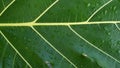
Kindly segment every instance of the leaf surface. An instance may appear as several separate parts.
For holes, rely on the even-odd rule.
[[[1,0],[0,5],[0,10],[1,14],[0,19],[0,68],[86,68],[90,67],[91,68],[119,68],[120,66],[120,36],[119,19],[120,19],[119,15],[120,7],[119,9],[120,4],[120,0],[65,0],[14,0],[16,1],[9,0],[7,1]]]

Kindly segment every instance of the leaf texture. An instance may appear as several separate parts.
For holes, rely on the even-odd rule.
[[[120,1],[118,0],[1,0],[0,3],[0,68],[119,68],[120,66],[120,30],[119,26],[120,20],[119,22]]]

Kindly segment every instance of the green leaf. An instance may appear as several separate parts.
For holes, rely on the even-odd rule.
[[[120,10],[119,5],[120,7],[120,1],[118,0],[1,0],[0,3],[0,68],[120,68],[120,27],[119,29],[120,18],[119,14]]]

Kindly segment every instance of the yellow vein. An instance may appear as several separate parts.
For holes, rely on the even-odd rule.
[[[0,27],[7,27],[20,26],[20,27],[25,26],[62,26],[75,25],[88,25],[101,24],[113,24],[120,23],[120,21],[98,21],[94,22],[61,22],[63,23],[59,22],[57,22],[51,23],[53,22],[49,23],[35,23],[31,22],[21,23],[0,23]]]
[[[59,54],[65,59],[72,65],[76,68],[78,67],[73,63],[65,56],[58,50],[45,38],[39,33],[41,32],[38,32],[32,25],[31,27],[33,30],[34,31],[38,34],[38,36],[42,38],[46,43],[50,45],[50,47],[51,47]]]
[[[6,43],[3,49],[0,59],[1,59],[0,62],[2,62],[2,63],[0,63],[1,65],[3,63],[4,57],[7,49],[7,45],[8,47],[7,43]],[[2,66],[0,66],[0,68],[2,68]],[[0,46],[1,48],[1,44]],[[0,34],[0,36],[1,36],[1,35]]]
[[[108,5],[108,4],[112,2],[112,0],[109,0],[108,2],[103,5],[92,14],[87,20],[87,22],[97,13],[103,8]]]
[[[4,32],[0,31],[1,34],[4,38],[10,45],[15,51],[24,61],[30,68],[32,68],[32,67],[28,62],[20,53],[13,45],[3,33]]]
[[[16,51],[13,59],[13,61],[12,68],[14,68],[16,58],[17,54]]]
[[[112,59],[119,63],[120,63],[120,61],[115,58],[102,50],[101,49],[97,47],[93,44],[87,40],[79,34],[69,25],[68,26],[72,32],[78,36],[79,38],[83,40],[90,45],[99,51],[108,56]]]
[[[117,24],[116,22],[115,25],[120,32],[120,28]]]
[[[57,0],[51,4],[47,9],[36,18],[33,22],[34,23],[39,19],[51,8],[60,0]]]
[[[3,6],[5,9],[5,5],[3,0],[2,1]]]
[[[12,4],[16,1],[14,0],[10,2],[3,10],[0,14],[0,17]]]

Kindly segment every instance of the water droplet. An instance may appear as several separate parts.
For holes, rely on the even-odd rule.
[[[113,7],[110,7],[111,10]]]
[[[48,66],[49,68],[53,68],[50,62],[49,61],[45,61],[45,62]]]
[[[99,6],[99,3],[96,3],[96,6]]]
[[[88,55],[84,53],[81,54],[85,57],[88,57]]]
[[[117,7],[115,6],[114,5],[113,10],[116,10]]]
[[[105,15],[106,15],[108,11],[106,9],[105,11]]]
[[[106,34],[111,35],[111,33],[109,32]]]
[[[103,43],[106,41],[102,40],[102,44]]]
[[[120,50],[118,50],[119,55],[120,54]]]
[[[90,7],[91,4],[89,2],[87,6]]]

